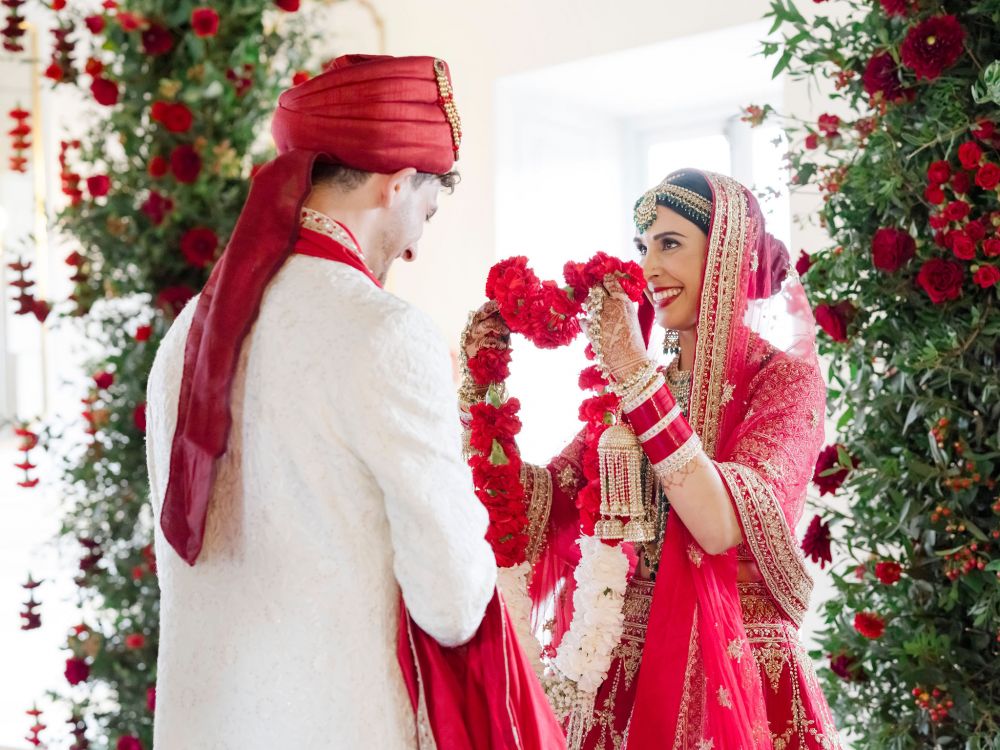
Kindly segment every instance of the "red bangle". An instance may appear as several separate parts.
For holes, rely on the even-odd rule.
[[[656,390],[651,396],[634,408],[623,413],[636,435],[645,433],[671,412],[677,402],[666,383]]]
[[[670,421],[664,428],[649,439],[641,443],[643,449],[652,464],[657,464],[675,452],[690,439],[693,434],[693,430],[683,415],[679,415]]]

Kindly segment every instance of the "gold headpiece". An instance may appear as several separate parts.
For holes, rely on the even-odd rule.
[[[676,210],[684,216],[703,227],[706,232],[711,219],[712,206],[711,202],[693,190],[665,181],[648,191],[636,202],[634,210],[634,220],[638,233],[643,234],[656,220],[656,205],[665,205]],[[679,176],[674,174],[668,180]]]

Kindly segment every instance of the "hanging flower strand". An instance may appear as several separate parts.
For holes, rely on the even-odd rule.
[[[11,144],[12,154],[10,158],[10,169],[16,172],[27,173],[28,159],[26,155],[31,146],[31,142],[28,137],[31,133],[31,127],[29,121],[30,113],[18,106],[9,112],[9,115],[14,122],[14,126],[8,133],[11,138]]]
[[[39,445],[39,435],[29,429],[28,423],[23,423],[15,429],[15,435],[21,439],[19,449],[23,454],[21,462],[15,465],[17,469],[21,469],[24,473],[23,479],[18,482],[18,486],[28,489],[33,488],[38,485],[39,479],[31,476],[31,471],[35,469],[36,465],[32,463],[30,452]]]
[[[36,629],[41,626],[41,617],[40,613],[36,611],[40,603],[35,598],[35,590],[41,585],[42,581],[36,581],[29,575],[27,582],[21,586],[29,592],[29,597],[28,601],[24,603],[24,610],[20,615],[24,621],[21,626],[21,631],[28,631]]]

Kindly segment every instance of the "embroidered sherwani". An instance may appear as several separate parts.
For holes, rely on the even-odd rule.
[[[462,461],[457,406],[446,345],[427,317],[345,264],[294,254],[268,287],[257,320],[243,348],[232,395],[233,427],[228,451],[220,462],[201,556],[191,568],[166,543],[157,521],[168,476],[186,338],[196,302],[186,307],[163,342],[148,383],[148,453],[161,592],[161,623],[155,739],[156,750],[269,750],[294,747],[408,749],[416,746],[414,715],[400,673],[396,648],[400,592],[414,621],[445,645],[458,645],[472,636],[495,589],[496,566],[486,541],[487,513],[474,495],[468,467]]]

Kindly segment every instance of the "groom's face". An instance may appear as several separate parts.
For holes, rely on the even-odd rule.
[[[373,272],[381,283],[385,282],[392,264],[398,259],[411,262],[417,259],[419,242],[426,224],[436,212],[441,185],[437,178],[423,179],[418,175],[410,174],[393,187],[391,198],[384,207],[384,218],[379,224],[379,232],[375,245],[375,252],[369,260]]]

